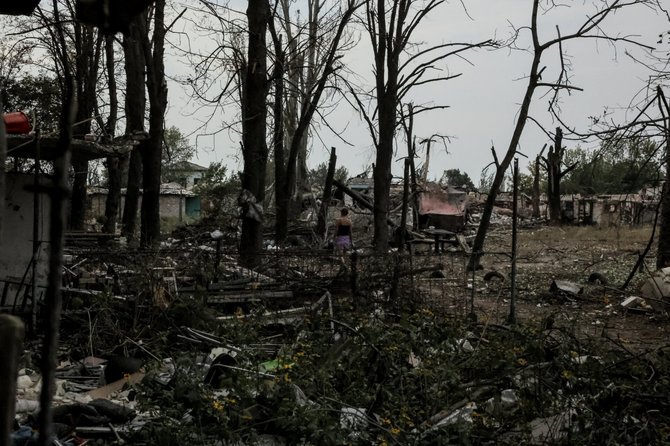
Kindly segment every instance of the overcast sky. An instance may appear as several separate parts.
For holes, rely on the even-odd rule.
[[[447,146],[433,146],[428,177],[439,178],[445,169],[456,168],[466,171],[477,185],[483,167],[492,161],[490,147],[494,145],[500,157],[506,152],[526,85],[531,56],[529,52],[504,48],[497,50],[477,50],[467,55],[467,62],[455,58],[440,66],[451,74],[462,73],[460,77],[446,82],[417,88],[411,95],[412,101],[419,104],[447,105],[451,108],[421,115],[415,124],[417,137],[425,137],[437,133],[451,136]],[[633,61],[627,51],[642,59],[643,51],[630,45],[619,44],[616,48],[601,40],[574,40],[564,47],[570,69],[571,83],[585,91],[561,95],[562,119],[569,125],[583,131],[588,130],[589,116],[600,116],[607,108],[613,119],[624,120],[631,101],[639,100],[648,76],[646,69]],[[426,45],[447,42],[475,42],[493,38],[507,40],[515,27],[528,26],[530,17],[531,0],[464,0],[467,13],[459,1],[451,0],[427,17],[414,40]],[[311,140],[310,167],[327,160],[329,146],[337,146],[339,164],[347,167],[351,174],[358,174],[374,161],[374,149],[366,126],[351,107],[342,100],[327,118],[330,126],[342,132],[342,137],[352,145],[347,145],[323,125]],[[669,45],[657,45],[659,34],[670,29],[667,17],[636,5],[608,18],[602,29],[611,35],[628,35],[667,54]],[[195,161],[205,165],[213,161],[223,161],[234,170],[241,169],[239,153],[239,135],[224,130],[213,136],[197,137],[198,156]],[[210,114],[198,104],[189,100],[189,92],[170,81],[170,102],[167,121],[187,133],[194,132]],[[540,18],[541,39],[556,37],[557,24],[564,35],[576,30],[593,7],[590,2],[566,0],[570,7],[555,8]],[[360,35],[357,47],[345,54],[344,63],[359,76],[361,84],[370,81],[372,74],[371,54],[367,36]],[[533,159],[548,139],[538,125],[528,122],[519,150]],[[545,90],[537,90],[530,114],[552,132],[556,126],[547,111],[548,96]],[[544,81],[554,80],[560,66],[556,49],[543,55]],[[239,112],[229,105],[199,133],[217,132],[223,122]],[[189,69],[183,60],[172,57],[167,61],[167,74],[177,77],[189,74]],[[528,49],[530,35],[523,32],[516,45]],[[207,46],[213,42],[192,35],[191,45]],[[394,173],[400,174],[402,161],[394,162]],[[404,142],[399,138],[399,158],[404,155]],[[238,1],[240,10],[244,11],[246,2]],[[582,147],[588,148],[595,144],[583,143]],[[191,33],[186,23],[181,28]],[[528,163],[521,157],[522,167]]]

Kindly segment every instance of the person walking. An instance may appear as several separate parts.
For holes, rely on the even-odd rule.
[[[334,239],[333,240],[335,251],[340,256],[343,263],[344,263],[344,254],[348,251],[353,248],[352,228],[352,224],[351,220],[348,216],[349,212],[347,208],[343,208],[340,213],[341,213],[340,217],[336,219]]]

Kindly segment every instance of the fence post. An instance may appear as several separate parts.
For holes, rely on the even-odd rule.
[[[23,322],[19,319],[13,316],[7,315],[0,315],[0,339],[2,339],[3,347],[0,351],[0,383],[4,383],[0,388],[0,413],[1,417],[0,426],[0,444],[10,445],[10,435],[13,430],[13,424],[15,413],[16,387],[19,357],[22,351],[23,341],[25,331]]]
[[[350,276],[351,286],[352,298],[356,296],[357,292],[357,270],[358,254],[354,249],[350,257],[351,261],[351,272]]]
[[[519,180],[518,163],[518,158],[515,158],[513,172],[513,205],[512,228],[512,242],[511,265],[511,282],[510,286],[511,290],[510,303],[510,311],[507,320],[508,324],[516,324],[516,296],[517,254],[518,209],[518,184]]]

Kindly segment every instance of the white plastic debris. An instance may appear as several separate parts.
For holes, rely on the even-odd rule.
[[[458,349],[464,352],[469,353],[473,352],[474,350],[473,346],[471,344],[467,339],[463,338],[464,339],[459,339],[455,341],[455,344]]]
[[[21,390],[25,390],[33,387],[34,384],[32,379],[27,375],[22,375],[18,377],[17,382],[17,389]]]
[[[518,403],[518,397],[514,389],[506,389],[501,392],[500,396],[489,398],[485,403],[485,408],[486,412],[492,415],[497,416],[501,415],[503,412],[507,412],[514,408]]]
[[[501,392],[501,402],[504,407],[509,407],[513,406],[517,404],[519,400],[515,390],[513,389],[506,389]]]
[[[365,408],[344,407],[341,411],[340,420],[340,426],[344,429],[350,432],[350,436],[357,437],[360,433],[366,427],[368,423]]]
[[[414,355],[413,351],[410,351],[410,353],[407,360],[409,365],[410,365],[415,368],[419,366],[421,362],[420,358]]]
[[[15,406],[15,410],[17,414],[22,413],[27,413],[36,411],[39,407],[39,402],[35,400],[17,399]]]

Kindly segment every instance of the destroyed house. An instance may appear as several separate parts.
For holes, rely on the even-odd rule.
[[[170,168],[175,179],[173,181],[179,184],[183,187],[189,190],[196,186],[203,177],[208,168],[188,161],[176,162],[173,167]]]
[[[594,196],[568,195],[561,196],[561,211],[563,220],[577,224],[593,224],[605,227],[624,225],[640,225],[653,223],[658,198],[654,198],[641,193],[634,193],[630,194],[611,194]]]
[[[0,310],[21,313],[35,311],[34,303],[41,300],[46,286],[49,239],[49,219],[50,205],[48,195],[39,191],[51,185],[46,174],[40,169],[33,168],[31,173],[8,171],[5,175],[6,185],[3,205],[4,209],[2,235],[0,242]],[[27,160],[53,161],[56,157],[58,142],[57,137],[42,137],[38,139],[32,134],[7,135],[7,155],[11,158]],[[128,143],[103,145],[96,142],[74,139],[71,143],[70,148],[73,156],[88,160],[117,156],[128,153],[132,146]],[[32,165],[40,165],[36,161]]]
[[[188,218],[193,219],[199,218],[201,214],[201,202],[200,197],[191,190],[183,188],[179,183],[165,183],[161,185],[159,199],[159,207],[160,217],[164,219],[170,219],[182,222]],[[105,216],[105,205],[108,193],[107,188],[97,187],[90,187],[88,190],[88,202],[87,215],[89,219],[96,220]],[[121,204],[120,208],[123,209],[125,204],[126,190],[122,188],[121,193]],[[142,196],[140,195],[138,206],[138,213],[141,206],[141,202]],[[120,212],[117,219],[120,224],[122,216]]]
[[[435,183],[427,183],[423,190],[418,196],[419,206],[418,212],[419,216],[419,228],[426,228],[433,227],[437,229],[443,229],[456,232],[462,230],[465,225],[467,217],[467,210],[468,196],[466,192],[460,189],[449,187],[443,188]]]

